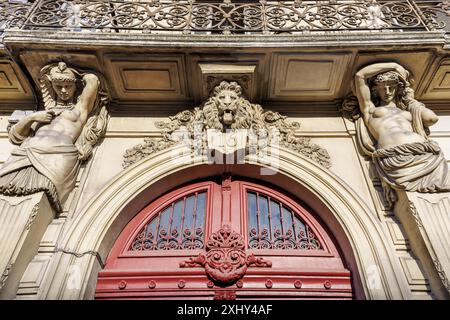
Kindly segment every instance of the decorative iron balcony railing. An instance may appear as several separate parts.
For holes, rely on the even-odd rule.
[[[439,1],[421,0],[405,0],[397,1],[379,0],[277,1],[226,0],[222,1],[188,0],[171,1],[165,0],[92,1],[86,0],[38,0],[34,1],[18,0],[0,0],[0,34],[3,30],[14,28],[29,30],[38,30],[53,29],[63,31],[106,32],[170,33],[175,32],[185,33],[260,34],[270,34],[308,32],[323,32],[349,30],[373,30],[432,31],[446,29],[450,17],[450,0]]]

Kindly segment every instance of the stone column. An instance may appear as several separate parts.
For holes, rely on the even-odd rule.
[[[450,270],[450,192],[436,193],[428,193],[406,192],[402,191],[398,193],[399,198],[394,209],[396,215],[398,216],[408,235],[413,252],[421,261],[429,278],[433,294],[439,299],[450,299],[450,284],[449,280]]]
[[[11,299],[15,297],[20,280],[29,263],[37,253],[40,241],[55,214],[50,205],[44,192],[21,197],[11,197],[0,195],[0,272],[1,276],[0,281],[0,299]]]

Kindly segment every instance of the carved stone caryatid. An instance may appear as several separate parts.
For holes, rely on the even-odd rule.
[[[204,267],[207,275],[214,283],[220,286],[229,286],[235,283],[243,277],[250,266],[261,267],[271,267],[272,263],[261,258],[257,258],[253,254],[247,255],[245,251],[245,242],[241,235],[231,230],[230,226],[224,225],[221,229],[211,235],[207,242],[205,253],[201,253],[196,257],[180,263],[180,268]]]
[[[357,139],[361,151],[372,159],[383,186],[386,200],[397,216],[408,234],[412,249],[426,270],[435,297],[447,299],[450,297],[450,289],[447,276],[450,272],[450,259],[449,253],[450,240],[448,229],[450,225],[450,176],[446,160],[438,144],[429,138],[429,127],[438,121],[437,115],[414,98],[414,92],[410,85],[410,73],[398,63],[376,63],[363,68],[356,73],[354,81],[354,92],[356,96],[346,99],[343,106],[344,115],[356,121]]]
[[[55,212],[62,212],[62,205],[75,184],[75,179],[80,163],[90,157],[93,147],[104,134],[106,130],[108,115],[106,107],[109,99],[103,83],[96,74],[89,72],[81,72],[69,67],[63,62],[46,65],[40,72],[40,85],[44,110],[28,114],[10,128],[9,135],[10,142],[19,146],[12,151],[10,158],[6,161],[0,169],[0,194],[8,196],[23,196],[39,192],[44,192]]]
[[[28,264],[37,253],[40,240],[55,214],[63,211],[63,204],[74,187],[77,173],[81,162],[90,157],[94,146],[105,133],[108,117],[106,108],[109,98],[104,86],[104,81],[97,75],[92,72],[84,72],[70,68],[63,62],[47,64],[41,69],[39,81],[44,110],[35,112],[25,112],[8,131],[10,141],[17,146],[12,152],[10,157],[0,168],[0,253],[0,274],[2,274],[0,293],[0,299],[12,299],[16,294],[19,282]]]
[[[361,151],[366,155],[371,157],[373,161],[384,188],[387,201],[392,205],[396,198],[395,190],[399,190],[429,193],[450,191],[450,177],[446,161],[438,144],[428,138],[429,132],[428,128],[438,121],[436,114],[414,98],[414,90],[410,87],[409,72],[397,63],[378,63],[367,66],[356,73],[354,81],[354,91],[355,96],[345,100],[343,107],[344,114],[356,122],[358,143]]]
[[[183,143],[187,144],[198,154],[206,154],[208,147],[207,130],[222,132],[229,130],[246,130],[249,138],[248,149],[255,150],[261,150],[266,146],[278,144],[296,151],[317,162],[327,168],[331,167],[329,154],[326,150],[311,142],[309,137],[295,137],[295,130],[301,126],[296,122],[288,122],[286,118],[277,112],[264,110],[260,105],[251,103],[243,96],[241,87],[235,82],[222,81],[219,85],[214,88],[210,97],[203,105],[192,110],[185,110],[169,118],[170,122],[157,122],[156,126],[163,131],[163,138],[146,138],[143,143],[125,151],[123,164],[125,168],[138,161],[147,157],[155,152],[166,149],[176,144]]]

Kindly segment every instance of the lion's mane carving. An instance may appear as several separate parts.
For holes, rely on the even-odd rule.
[[[250,129],[254,123],[252,117],[258,111],[259,105],[252,104],[242,96],[242,88],[235,82],[228,83],[224,81],[214,88],[212,96],[204,103],[203,110],[205,121],[205,125],[207,129],[215,129],[222,131],[227,128],[234,129]]]

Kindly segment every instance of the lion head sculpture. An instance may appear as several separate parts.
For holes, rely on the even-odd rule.
[[[216,129],[222,131],[227,128],[236,129],[249,129],[252,125],[252,121],[256,106],[251,104],[242,94],[242,90],[239,84],[235,82],[230,82],[222,81],[213,91],[211,97],[204,103],[203,112],[205,119],[205,124],[207,128]]]

